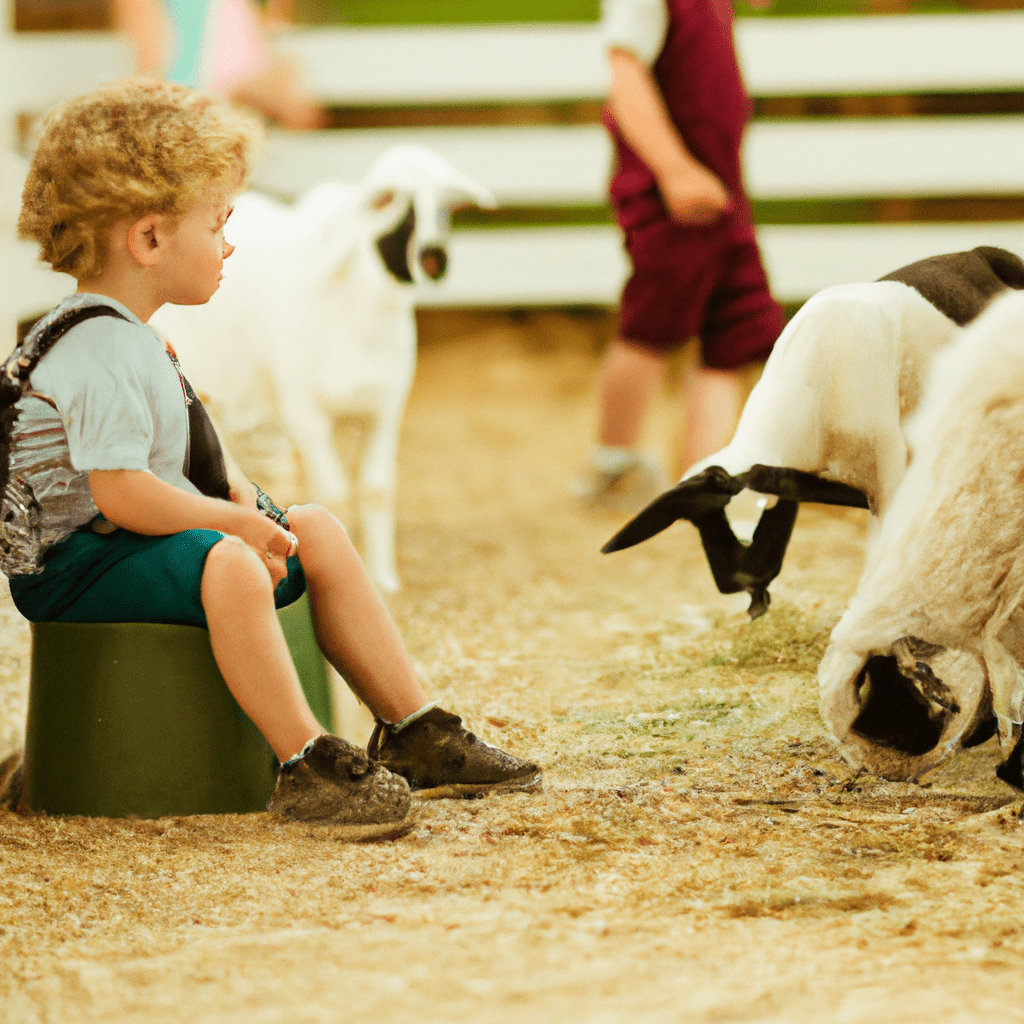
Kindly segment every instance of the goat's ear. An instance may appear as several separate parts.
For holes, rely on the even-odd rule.
[[[451,188],[449,195],[452,209],[469,206],[475,206],[485,209],[495,209],[499,204],[491,191],[468,178],[464,178],[458,185]]]
[[[383,189],[372,194],[368,198],[368,206],[373,210],[378,211],[382,210],[391,204],[396,199],[396,191],[393,189]]]

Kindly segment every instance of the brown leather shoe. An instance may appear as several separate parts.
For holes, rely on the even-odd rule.
[[[379,720],[368,745],[369,756],[408,781],[410,786],[424,797],[469,797],[492,793],[520,791],[539,791],[542,787],[542,771],[539,766],[486,744],[464,728],[460,717],[435,707],[399,731]]]
[[[11,754],[0,763],[0,808],[12,810],[18,809],[23,793],[24,784],[23,763],[23,753],[20,749]]]
[[[360,749],[342,738],[326,734],[316,738],[303,755],[282,765],[267,810],[294,820],[346,825],[386,825],[392,827],[406,821],[412,800],[407,782],[371,759]]]

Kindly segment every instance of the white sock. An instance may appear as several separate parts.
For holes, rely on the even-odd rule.
[[[282,764],[282,767],[291,765],[301,760],[312,748],[315,742],[318,737],[314,737],[307,741],[300,752],[294,755]]]
[[[391,732],[396,733],[407,727],[431,710],[439,705],[437,700],[428,703],[402,720],[398,723],[391,726]]]
[[[639,457],[634,448],[596,444],[591,447],[589,456],[592,465],[600,472],[613,475],[624,472],[638,463]]]

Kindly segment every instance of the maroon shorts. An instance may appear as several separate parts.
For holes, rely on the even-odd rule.
[[[738,230],[729,224],[694,227],[659,219],[626,231],[626,247],[633,264],[633,273],[625,286],[621,299],[619,336],[626,340],[659,352],[670,352],[695,335],[700,338],[704,365],[715,369],[732,369],[767,358],[785,323],[781,306],[772,298],[752,230]]]

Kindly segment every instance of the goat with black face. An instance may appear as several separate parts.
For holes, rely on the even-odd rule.
[[[769,604],[768,584],[778,575],[801,501],[868,508],[882,520],[908,465],[909,452],[903,424],[916,407],[931,360],[1002,291],[1024,288],[1024,263],[1014,253],[983,246],[972,251],[932,257],[904,267],[873,283],[835,286],[819,292],[802,307],[783,332],[747,402],[731,444],[688,469],[681,482],[646,507],[603,547],[604,553],[617,551],[644,541],[682,518],[697,526],[717,586],[722,593],[748,592],[752,619],[765,612]],[[744,488],[779,500],[764,511],[749,546],[738,540],[726,516],[725,507]]]

